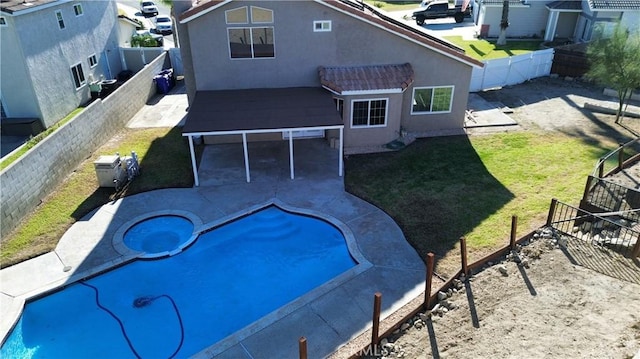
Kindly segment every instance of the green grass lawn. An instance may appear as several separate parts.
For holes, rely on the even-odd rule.
[[[420,139],[399,152],[349,156],[345,163],[345,185],[348,191],[380,207],[396,220],[410,243],[423,256],[430,251],[436,253],[439,274],[454,273],[459,262],[457,243],[461,236],[467,237],[470,262],[508,243],[511,215],[519,216],[519,234],[523,235],[543,224],[552,198],[574,204],[580,199],[586,179],[597,160],[610,150],[560,134],[536,133],[509,133],[472,137],[460,136]],[[5,266],[51,251],[66,230],[75,222],[95,208],[123,196],[165,187],[191,187],[193,182],[187,145],[179,129],[163,129],[125,130],[86,161],[48,198],[34,212],[15,233],[2,239],[0,265]],[[116,153],[127,154],[133,149],[139,154],[142,172],[122,193],[114,193],[114,188],[98,188],[93,161],[100,155]]]
[[[365,0],[364,2],[369,5],[376,8],[386,11],[394,11],[411,10],[419,7],[420,1],[395,1],[391,2],[370,0]]]
[[[576,205],[582,194],[587,177],[599,157],[608,151],[567,136],[529,133],[512,133],[468,138],[463,136],[420,139],[400,152],[350,156],[346,162],[346,186],[348,191],[380,207],[397,221],[410,244],[424,257],[429,251],[436,254],[439,273],[454,274],[459,262],[459,238],[465,236],[471,262],[508,243],[512,214],[519,217],[518,234],[523,235],[537,228],[544,223],[551,199],[555,198]]]
[[[480,60],[487,60],[523,54],[538,50],[539,50],[542,42],[541,40],[509,40],[506,45],[502,46],[495,45],[495,40],[463,40],[462,36],[446,36],[445,39],[464,49],[466,54],[471,57]]]
[[[157,128],[140,130],[126,129],[116,136],[117,140],[106,144],[96,151],[93,156],[80,165],[58,189],[44,201],[20,227],[10,235],[2,238],[0,265],[4,267],[47,252],[52,250],[66,230],[80,218],[99,206],[124,196],[156,189],[172,187],[190,187],[194,184],[186,140],[181,134],[181,128]],[[139,157],[141,175],[137,177],[120,193],[115,193],[115,188],[99,188],[93,162],[100,155],[110,155],[118,152],[122,155],[130,155],[130,150],[135,150]]]

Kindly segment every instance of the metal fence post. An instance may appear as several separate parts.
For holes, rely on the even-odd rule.
[[[555,213],[555,209],[557,204],[557,199],[553,198],[550,205],[549,212],[547,217],[546,226],[551,226],[552,220],[553,222],[553,217]]]
[[[620,144],[620,146],[618,150],[618,170],[620,170],[623,168],[624,162],[624,144]]]

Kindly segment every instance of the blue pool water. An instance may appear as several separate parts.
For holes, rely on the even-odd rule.
[[[18,323],[0,350],[0,358],[134,358],[136,354],[144,358],[186,357],[195,354],[355,266],[347,248],[343,234],[328,222],[305,216],[288,213],[272,206],[200,235],[193,245],[177,255],[154,260],[139,260],[83,282],[73,284],[62,290],[27,304]]]
[[[191,238],[194,228],[193,223],[184,217],[172,215],[163,215],[147,219],[136,224],[127,230],[123,238],[124,244],[131,249],[144,252],[150,255],[171,252],[177,250]]]

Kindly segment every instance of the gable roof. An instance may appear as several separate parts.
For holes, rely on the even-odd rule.
[[[588,0],[589,7],[593,10],[640,10],[640,0]]]
[[[318,72],[322,86],[338,94],[365,93],[368,91],[374,91],[379,94],[381,90],[391,92],[402,92],[412,84],[414,71],[409,63],[397,65],[346,66],[338,67],[319,67]]]
[[[313,0],[315,3],[323,5],[342,13],[373,25],[419,45],[430,49],[445,56],[461,62],[471,66],[483,67],[484,63],[468,56],[464,52],[464,50],[442,39],[430,35],[385,15],[375,9],[364,3],[357,3],[350,0]],[[233,0],[201,0],[196,2],[194,6],[182,13],[179,17],[180,23],[186,23],[214,10],[232,1]]]

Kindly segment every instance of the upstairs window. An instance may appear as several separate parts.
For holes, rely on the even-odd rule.
[[[273,27],[255,27],[251,28],[229,28],[228,31],[231,58],[271,58],[275,56],[274,51]]]
[[[248,24],[248,9],[246,6],[239,8],[225,11],[225,20],[227,24]]]
[[[259,25],[257,26],[244,26],[240,27],[232,26],[228,27],[229,52],[232,59],[272,58],[275,57],[274,37],[274,26],[261,26],[258,24],[268,24],[273,23],[273,11],[268,9],[252,6],[248,10],[247,6],[225,11],[225,20],[228,25]]]
[[[386,126],[387,108],[387,99],[372,99],[370,100],[356,100],[352,101],[351,123],[351,127],[381,127]]]
[[[273,11],[271,10],[253,6],[251,6],[251,22],[255,24],[273,23]]]
[[[76,89],[76,90],[82,87],[86,82],[81,62],[71,67],[71,71]]]
[[[444,87],[434,87],[414,88],[413,97],[412,114],[443,113],[451,112],[453,97],[453,86],[446,86]]]
[[[331,30],[331,21],[314,21],[313,24],[313,28],[314,32],[330,32]]]
[[[76,17],[79,16],[83,15],[83,11],[82,6],[81,4],[75,4],[73,7]]]
[[[97,66],[98,61],[96,56],[97,55],[93,54],[92,55],[88,57],[88,61],[91,69],[96,66]]]
[[[1,17],[0,15],[0,26],[7,26],[6,18],[5,17]]]
[[[57,22],[60,30],[65,29],[65,25],[63,17],[61,11],[55,11]]]

